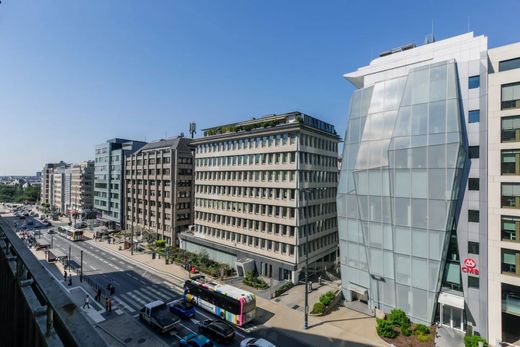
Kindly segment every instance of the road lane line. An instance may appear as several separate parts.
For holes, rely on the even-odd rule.
[[[136,309],[137,310],[138,310],[143,306],[139,303],[135,303],[133,300],[133,298],[129,298],[131,297],[125,294],[120,294],[119,297],[120,299],[124,299],[127,304],[132,307]]]
[[[144,306],[147,302],[146,302],[139,297],[134,294],[130,292],[127,292],[126,295],[128,295],[132,297],[135,301],[139,302],[139,304]]]
[[[151,291],[150,288],[141,288],[141,290],[146,292],[147,293],[151,295],[159,296],[164,300],[168,300],[169,298],[169,297],[157,291]]]
[[[180,325],[192,333],[197,334],[197,333],[182,323],[179,323]]]
[[[127,294],[133,294],[138,297],[145,300],[144,302],[145,304],[156,300],[156,298],[151,297],[151,298],[144,294],[139,292],[139,290],[135,290]]]

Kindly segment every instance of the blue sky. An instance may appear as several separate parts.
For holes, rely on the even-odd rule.
[[[294,1],[243,0],[173,1],[97,0],[81,1],[59,0],[3,0],[0,9],[0,175],[17,174],[34,174],[46,162],[64,160],[72,163],[93,158],[95,145],[109,138],[120,137],[149,141],[186,132],[190,121],[197,122],[199,129],[268,114],[299,110],[334,124],[340,134],[344,134],[349,99],[353,88],[342,78],[343,74],[366,64],[380,52],[409,42],[422,43],[434,20],[435,38],[440,39],[467,32],[470,17],[470,31],[488,36],[490,48],[520,40],[519,0],[484,1],[475,0],[441,1]]]

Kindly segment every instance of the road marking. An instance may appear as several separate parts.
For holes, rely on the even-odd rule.
[[[150,297],[145,293],[140,292],[139,288],[138,290],[131,291],[139,297],[143,298],[145,300],[145,304],[146,303],[157,300],[157,298],[153,296],[150,296]]]
[[[144,291],[149,294],[153,296],[154,295],[159,296],[165,300],[168,300],[169,298],[169,297],[162,293],[158,291],[154,290],[153,289],[153,293],[151,289],[152,288],[141,288],[142,291]]]
[[[122,315],[123,313],[124,312],[120,309],[116,309],[115,311],[118,315]]]
[[[120,299],[124,299],[127,304],[128,302],[128,306],[130,306],[135,309],[138,310],[141,308],[142,308],[143,304],[139,303],[136,303],[135,300],[128,295],[127,296],[128,292],[127,294],[120,294],[119,297]]]
[[[115,296],[114,299],[114,300],[122,306],[131,313],[135,312],[135,309],[130,306],[121,298]]]
[[[139,314],[134,314],[133,316],[134,318],[138,318],[139,316]]]
[[[139,297],[133,293],[132,292],[128,292],[125,294],[131,296],[134,300],[138,301],[141,305],[144,305],[148,302],[144,300]]]
[[[198,325],[199,322],[200,321],[194,318],[190,318],[190,321],[196,325]]]

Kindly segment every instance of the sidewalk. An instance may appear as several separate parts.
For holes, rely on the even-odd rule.
[[[258,315],[264,325],[272,329],[284,330],[294,338],[307,344],[311,343],[313,346],[340,345],[349,346],[353,345],[366,346],[388,346],[377,334],[375,327],[376,323],[374,318],[344,307],[339,307],[329,314],[322,317],[309,316],[309,330],[303,330],[303,295],[290,295],[290,299],[283,298],[278,302],[257,296]],[[158,259],[152,259],[150,254],[137,252],[132,256],[129,250],[119,250],[120,244],[109,244],[105,241],[100,242],[92,239],[84,242],[92,243],[112,254],[116,254],[132,263],[139,263],[145,267],[155,271],[158,275],[182,288],[184,282],[188,277],[188,272],[176,264],[166,265],[164,258]],[[324,285],[312,293],[309,302],[310,308],[316,302],[321,294],[329,289],[328,285]],[[301,310],[289,308],[284,302],[292,302],[302,308]],[[92,231],[85,230],[85,236],[92,238]],[[298,286],[292,289],[303,291],[303,286]],[[319,285],[315,283],[314,288]]]

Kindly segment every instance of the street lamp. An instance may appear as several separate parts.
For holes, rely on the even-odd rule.
[[[373,280],[377,281],[376,287],[377,289],[377,309],[381,310],[380,303],[379,287],[379,283],[381,282],[385,282],[385,278],[381,276],[373,274],[370,274],[370,276]]]

